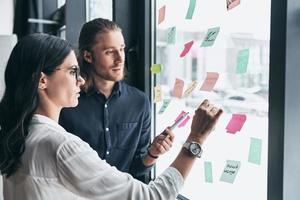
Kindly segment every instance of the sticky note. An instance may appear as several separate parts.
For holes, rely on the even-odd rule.
[[[162,86],[158,85],[154,87],[154,101],[155,103],[158,102],[162,101],[161,92],[161,87]]]
[[[177,122],[182,116],[186,114],[186,112],[185,111],[181,111],[181,113],[176,117],[175,122]]]
[[[207,161],[205,161],[204,164],[204,170],[205,178],[205,182],[209,183],[213,183],[212,167],[212,163]]]
[[[262,140],[257,138],[252,138],[251,136],[250,141],[250,145],[248,158],[248,162],[255,164],[260,165],[261,161],[261,156],[262,144]]]
[[[247,117],[246,116],[245,114],[232,114],[232,117],[228,124],[226,128],[227,132],[234,134],[238,131],[240,131],[243,126],[245,122]]]
[[[183,89],[184,85],[184,81],[180,79],[176,78],[174,86],[172,93],[173,96],[180,98],[182,97]]]
[[[185,91],[183,96],[186,97],[190,95],[197,86],[198,82],[196,81],[192,81],[188,86],[186,90]]]
[[[153,74],[155,74],[160,73],[162,69],[162,65],[160,64],[152,64],[150,69]]]
[[[249,49],[243,49],[238,52],[237,60],[237,64],[236,73],[240,74],[248,72],[247,71],[247,67],[249,59]]]
[[[201,87],[200,86],[200,90],[207,91],[211,91],[214,87],[219,77],[219,74],[216,72],[207,72],[207,75]]]
[[[169,29],[168,27],[167,34],[167,43],[170,44],[175,44],[176,40],[176,27],[170,27]]]
[[[194,42],[195,41],[191,41],[189,42],[184,45],[184,48],[181,54],[180,53],[180,57],[184,57],[190,50]]]
[[[241,164],[241,162],[239,161],[229,160],[228,159],[225,167],[223,171],[221,176],[220,181],[231,183],[233,183],[240,168]]]
[[[171,99],[165,99],[164,98],[163,103],[158,113],[158,114],[162,114],[166,109],[169,105],[171,101]]]
[[[189,5],[189,6],[185,19],[192,19],[194,13],[196,2],[196,0],[190,0]]]
[[[163,22],[165,18],[166,6],[165,5],[159,9],[159,13],[158,24],[162,23]]]
[[[186,125],[190,118],[189,114],[178,126],[180,128],[185,126]]]
[[[231,10],[232,9],[240,4],[240,0],[226,0],[227,8],[227,10]]]
[[[201,45],[201,47],[205,47],[212,46],[214,43],[216,39],[220,29],[220,27],[216,27],[208,29],[207,33]]]

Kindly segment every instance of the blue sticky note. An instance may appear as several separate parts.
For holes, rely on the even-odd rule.
[[[238,52],[237,60],[237,64],[236,73],[238,74],[242,74],[247,72],[247,67],[249,59],[249,49],[243,49]]]
[[[172,99],[165,99],[164,98],[163,103],[158,113],[158,114],[162,114],[168,106],[170,104],[171,100]]]
[[[176,40],[176,27],[170,27],[167,31],[167,43],[170,44],[175,44]]]
[[[220,29],[220,27],[216,27],[208,29],[207,33],[201,45],[201,47],[208,47],[213,45],[216,39]]]
[[[239,161],[229,160],[228,159],[225,167],[223,171],[221,176],[220,181],[231,183],[233,183],[240,168],[241,164],[241,162]]]
[[[251,136],[250,141],[250,145],[248,158],[248,162],[259,165],[261,164],[261,156],[262,144],[262,140],[257,138],[252,138]]]
[[[213,183],[212,168],[212,163],[210,162],[205,161],[204,164],[205,178],[205,182],[209,183]]]
[[[196,0],[190,0],[189,6],[185,19],[192,19],[194,13],[196,2]]]

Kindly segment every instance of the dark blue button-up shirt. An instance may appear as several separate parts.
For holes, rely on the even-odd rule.
[[[139,178],[149,171],[150,167],[144,166],[142,161],[145,154],[151,138],[150,131],[150,104],[148,99],[144,93],[135,88],[128,85],[124,82],[117,82],[114,87],[112,93],[108,99],[103,94],[98,92],[95,88],[91,88],[88,92],[81,92],[78,106],[74,108],[64,108],[61,113],[59,122],[67,131],[76,135],[86,142],[96,151],[101,158],[106,160],[110,165],[115,166],[121,171],[131,173],[134,177]]]

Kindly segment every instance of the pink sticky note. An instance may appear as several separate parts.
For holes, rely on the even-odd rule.
[[[194,42],[195,41],[191,41],[189,42],[184,45],[184,49],[180,55],[180,57],[184,57],[190,50]]]
[[[207,72],[207,75],[200,89],[200,90],[207,91],[211,91],[214,87],[219,77],[219,74],[216,72]]]
[[[186,114],[185,110],[184,112],[183,110],[177,117],[175,120],[175,122],[179,120],[181,117],[182,116]]]
[[[227,132],[234,134],[238,131],[240,131],[244,124],[246,120],[246,115],[242,114],[232,114],[232,117],[228,124],[226,128]]]
[[[165,5],[159,9],[159,13],[158,24],[159,24],[164,21],[165,17],[166,6]]]
[[[184,127],[189,120],[190,118],[189,114],[184,120],[184,121],[181,122],[178,127],[181,128],[179,127]]]
[[[240,0],[226,0],[227,8],[227,10],[231,10],[232,9],[240,4]]]
[[[176,78],[174,86],[172,93],[173,96],[180,98],[182,97],[183,89],[184,85],[184,81],[180,79]]]

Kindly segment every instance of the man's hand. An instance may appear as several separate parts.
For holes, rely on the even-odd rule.
[[[150,157],[157,157],[169,151],[172,146],[174,138],[174,136],[173,132],[169,129],[167,127],[164,132],[159,135],[155,137],[148,150],[148,154],[150,154]]]

